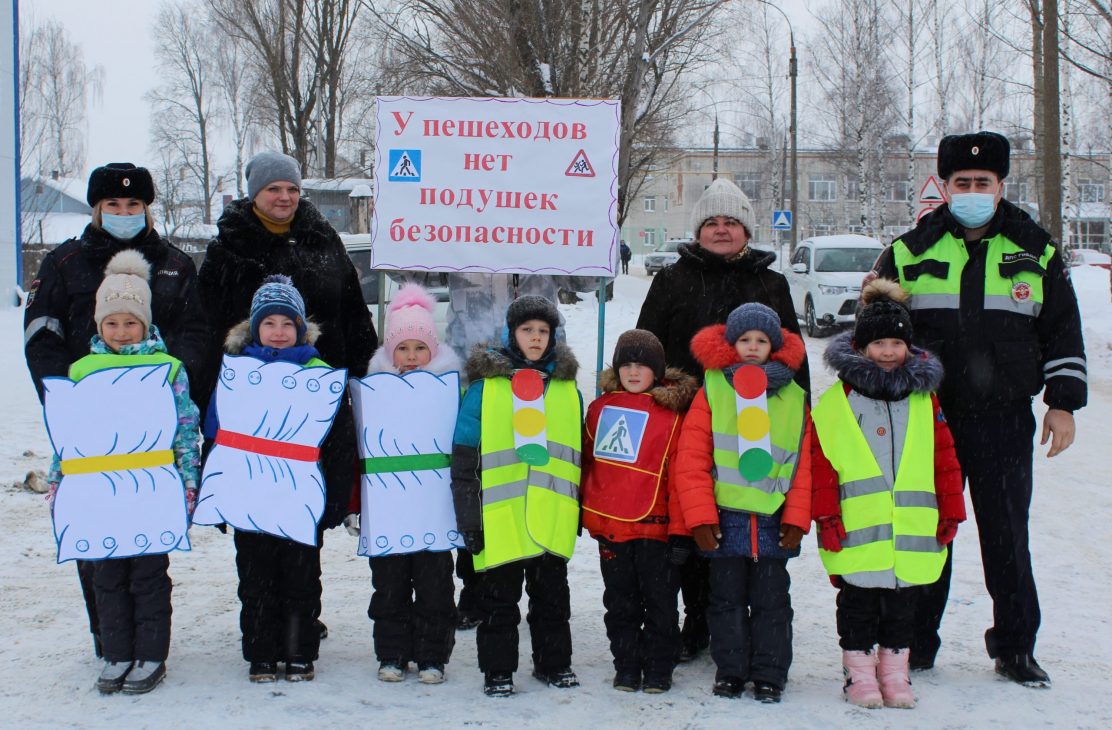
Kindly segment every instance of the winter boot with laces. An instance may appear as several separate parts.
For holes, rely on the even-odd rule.
[[[877,657],[873,649],[862,651],[843,651],[843,670],[845,678],[843,690],[847,701],[854,705],[871,709],[880,708],[885,704],[879,688],[876,670],[877,664]]]
[[[151,691],[163,680],[166,674],[165,662],[143,661],[137,661],[122,684],[122,693],[127,694],[143,694]]]
[[[909,661],[910,653],[908,649],[892,649],[880,646],[879,653],[877,674],[884,707],[910,709],[916,707],[916,699],[913,693],[909,677]]]
[[[485,674],[484,689],[484,694],[489,697],[508,697],[514,694],[514,687],[512,673],[508,672],[488,672]]]
[[[129,661],[123,662],[107,662],[97,680],[96,687],[101,694],[111,694],[120,691],[123,685],[125,678],[133,666],[133,662]]]
[[[547,672],[535,669],[532,676],[552,687],[563,689],[578,687],[579,683],[577,676],[572,669],[570,667],[559,670],[551,671]]]

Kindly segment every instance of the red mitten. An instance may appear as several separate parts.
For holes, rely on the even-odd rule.
[[[840,516],[835,515],[833,516],[823,517],[818,519],[820,541],[822,548],[830,552],[840,552],[842,548],[841,541],[846,538],[846,532]]]
[[[943,519],[939,521],[937,528],[936,537],[940,545],[949,545],[954,539],[957,533],[959,522],[954,519]]]

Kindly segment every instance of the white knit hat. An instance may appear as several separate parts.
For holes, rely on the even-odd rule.
[[[114,255],[105,269],[105,277],[96,292],[94,318],[99,333],[102,321],[110,315],[125,313],[133,315],[149,329],[152,317],[150,280],[150,265],[138,250],[126,249]]]
[[[692,210],[691,221],[693,235],[697,238],[702,225],[707,219],[718,216],[731,217],[741,222],[749,235],[753,235],[755,221],[752,205],[744,192],[733,183],[723,178],[718,178],[709,185]]]

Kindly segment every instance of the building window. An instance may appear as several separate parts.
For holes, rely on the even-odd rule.
[[[662,198],[662,212],[668,212],[669,208],[669,196],[665,194]]]
[[[821,202],[832,202],[837,200],[836,189],[836,179],[834,174],[818,174],[816,175],[810,175],[808,181],[808,195],[810,201]]]
[[[656,233],[655,229],[647,229],[643,231],[643,238],[645,249],[655,249],[656,245]]]
[[[849,201],[858,201],[861,197],[861,186],[860,181],[853,179],[851,180],[847,180],[846,185],[846,199]]]
[[[1084,203],[1097,203],[1104,202],[1105,198],[1105,193],[1103,184],[1094,180],[1084,179],[1079,179],[1078,184],[1078,201]]]
[[[1030,202],[1028,195],[1028,183],[1019,181],[1005,181],[1004,186],[1004,198],[1014,203],[1026,203]]]
[[[644,211],[648,213],[655,212],[656,200],[654,196],[646,196],[644,199]]]
[[[885,200],[888,202],[906,202],[909,197],[909,185],[907,180],[903,179],[892,179],[885,182]]]
[[[1073,230],[1075,246],[1105,250],[1106,239],[1106,225],[1104,221],[1098,220],[1083,220],[1070,223]]]
[[[760,196],[762,184],[762,178],[760,172],[739,172],[734,174],[734,182],[746,195],[752,201],[760,200]]]

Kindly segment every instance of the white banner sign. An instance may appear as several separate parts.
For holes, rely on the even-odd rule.
[[[377,102],[377,130],[372,268],[413,270],[567,274],[613,276],[617,241],[617,162],[619,131],[619,103],[615,100],[378,97]]]

